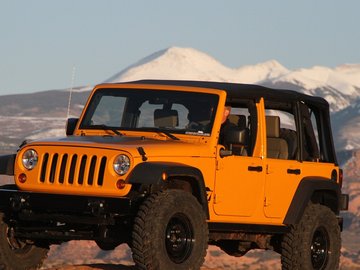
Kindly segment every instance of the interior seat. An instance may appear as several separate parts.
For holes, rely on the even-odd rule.
[[[297,159],[298,146],[297,135],[296,131],[292,130],[293,129],[281,128],[280,131],[280,137],[286,140],[288,147],[288,159],[293,160]]]
[[[230,123],[234,126],[234,128],[230,128],[229,133],[232,133],[225,136],[225,141],[227,141],[230,145],[230,150],[232,150],[235,155],[238,155],[247,156],[248,154],[247,148],[249,143],[249,130],[247,127],[247,123],[246,125],[247,120],[245,115],[229,115],[228,119],[229,119]]]
[[[179,125],[178,111],[177,110],[157,109],[154,112],[154,126],[157,127],[164,127],[173,128]]]
[[[267,145],[267,157],[269,158],[282,159],[288,159],[288,146],[286,140],[282,138],[280,138],[280,117],[278,116],[266,116],[266,123]]]

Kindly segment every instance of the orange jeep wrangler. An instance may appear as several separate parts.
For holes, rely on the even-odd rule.
[[[329,105],[324,99],[286,90],[276,90],[254,85],[210,82],[146,80],[119,84],[102,84],[95,87],[79,119],[67,119],[66,137],[24,142],[16,154],[0,156],[0,174],[13,175],[15,184],[0,187],[0,265],[6,269],[19,270],[40,268],[50,245],[73,240],[94,240],[102,250],[111,250],[125,242],[132,250],[134,262],[139,269],[199,269],[203,263],[209,244],[218,246],[229,255],[241,256],[251,249],[270,249],[280,253],[282,269],[338,269],[340,255],[342,220],[338,213],[348,208],[348,195],[342,193],[342,172],[337,163],[330,126]]]

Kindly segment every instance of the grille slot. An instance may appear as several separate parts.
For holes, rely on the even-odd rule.
[[[49,155],[47,152],[44,156],[41,168],[40,181],[40,182],[44,183],[45,182],[46,174],[47,167]]]
[[[103,178],[104,176],[106,163],[107,159],[106,157],[102,157],[100,167],[98,180],[97,182],[99,186],[102,186],[103,184]]]
[[[81,160],[80,169],[78,177],[78,184],[82,185],[84,180],[85,167],[86,167],[87,156],[85,156],[87,155],[83,156]]]
[[[50,170],[50,174],[49,179],[50,183],[54,183],[55,179],[55,175],[56,171],[58,158],[58,154],[55,154],[53,157]]]
[[[95,156],[93,156],[91,160],[89,172],[88,179],[88,185],[92,186],[91,185],[93,184],[94,178],[95,167],[97,162],[97,157]]]
[[[61,163],[59,179],[59,183],[62,184],[64,183],[65,177],[65,173],[67,164],[68,156],[67,154],[64,154]]]
[[[102,186],[104,181],[104,177],[107,161],[107,159],[104,155],[103,157],[73,154],[45,153],[41,162],[40,183],[77,185],[81,186],[86,185],[91,186],[95,185]]]
[[[73,155],[71,160],[70,171],[68,177],[68,183],[70,184],[74,184],[74,178],[76,166],[77,160],[77,155]]]

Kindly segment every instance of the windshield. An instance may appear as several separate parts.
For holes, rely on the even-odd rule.
[[[132,89],[99,89],[93,96],[86,111],[82,122],[80,126],[81,129],[108,129],[131,130],[154,131],[165,131],[173,133],[210,136],[218,102],[219,97],[214,94],[179,91]]]

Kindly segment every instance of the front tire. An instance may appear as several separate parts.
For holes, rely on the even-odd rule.
[[[39,269],[47,256],[48,250],[49,250],[47,246],[41,247],[34,244],[34,242],[18,239],[14,235],[14,229],[6,223],[4,219],[4,215],[0,212],[0,269],[13,270],[20,270]]]
[[[150,195],[140,207],[138,214],[134,221],[132,248],[134,261],[139,269],[154,270],[161,270],[200,269],[205,257],[208,244],[208,229],[204,212],[202,207],[192,194],[181,190],[166,190]]]
[[[282,269],[286,270],[290,269],[295,270],[309,269],[324,270],[333,270],[339,268],[339,263],[341,243],[340,229],[335,215],[328,207],[318,204],[312,204],[312,203],[307,206],[299,224],[293,226],[290,232],[285,235],[282,242],[282,253],[281,255]]]

